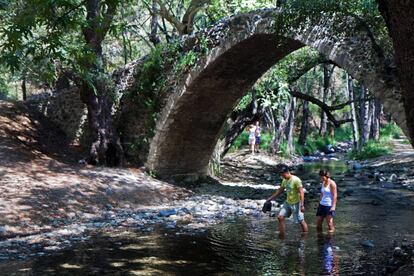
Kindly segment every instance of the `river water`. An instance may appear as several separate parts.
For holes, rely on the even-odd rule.
[[[413,193],[405,190],[381,187],[359,173],[349,172],[347,166],[341,162],[307,164],[295,173],[302,178],[304,183],[318,183],[317,172],[322,166],[331,170],[340,192],[335,220],[336,232],[332,235],[327,234],[325,224],[323,233],[316,233],[315,228],[315,211],[316,197],[308,201],[305,216],[309,226],[309,233],[304,236],[292,221],[287,221],[287,230],[284,237],[279,237],[277,230],[277,218],[266,215],[233,219],[206,228],[206,230],[193,233],[181,232],[176,229],[167,229],[161,225],[150,232],[135,231],[131,229],[124,231],[101,232],[93,236],[89,241],[76,245],[69,250],[30,260],[23,260],[0,262],[0,275],[212,275],[379,275],[387,257],[382,253],[393,245],[394,241],[414,240]],[[349,196],[343,196],[345,190]]]

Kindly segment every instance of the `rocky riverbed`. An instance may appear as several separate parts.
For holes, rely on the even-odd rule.
[[[73,162],[70,156],[63,158],[59,149],[64,147],[60,144],[54,152],[45,152],[45,148],[37,145],[38,138],[44,134],[36,132],[36,122],[27,118],[25,113],[6,105],[0,114],[0,176],[0,262],[5,263],[15,260],[29,260],[55,254],[89,242],[96,233],[113,233],[133,230],[150,235],[156,229],[163,228],[177,236],[203,233],[213,226],[234,219],[257,218],[259,222],[270,215],[260,212],[263,202],[276,188],[280,180],[275,167],[280,163],[287,163],[295,169],[295,174],[301,175],[306,190],[307,212],[313,212],[310,203],[315,202],[319,194],[319,184],[316,167],[312,168],[313,163],[335,169],[335,180],[340,184],[339,195],[341,201],[382,208],[387,201],[403,210],[414,209],[413,189],[414,183],[414,151],[405,144],[398,144],[394,154],[366,162],[344,162],[344,153],[349,145],[345,144],[328,148],[314,156],[285,160],[262,153],[253,155],[247,150],[229,154],[223,161],[222,171],[217,178],[201,180],[197,183],[167,182],[156,180],[138,169],[129,168],[123,169],[91,167]],[[397,245],[384,254],[384,259],[389,263],[384,269],[395,272],[410,266],[409,247],[397,240]],[[358,242],[364,247],[377,246],[369,237],[360,237]],[[277,213],[282,197],[273,206],[271,216]],[[19,135],[11,135],[20,129]]]
[[[213,179],[206,179],[202,182],[194,183],[177,183],[171,184],[153,179],[144,173],[136,170],[85,167],[70,168],[49,159],[47,169],[41,173],[45,179],[41,181],[24,172],[15,172],[10,168],[2,168],[7,174],[2,179],[2,199],[8,207],[2,211],[7,215],[0,227],[0,259],[22,259],[43,255],[70,248],[73,244],[86,241],[97,231],[107,231],[123,229],[132,229],[150,232],[156,227],[162,226],[168,229],[177,229],[177,233],[205,231],[207,227],[231,218],[246,216],[262,216],[261,208],[265,200],[276,187],[269,178],[261,183],[229,182]],[[265,160],[270,168],[276,161],[264,155],[257,155],[253,162]],[[33,193],[32,189],[24,190],[30,182],[30,188],[34,185],[43,193]],[[25,205],[19,204],[13,206],[13,202],[25,202]],[[279,210],[275,202],[273,212]],[[36,163],[36,168],[40,169],[40,165]],[[51,166],[57,170],[50,171]]]

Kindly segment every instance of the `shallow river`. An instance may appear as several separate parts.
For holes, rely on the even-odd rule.
[[[210,227],[205,231],[192,234],[177,234],[177,229],[165,229],[162,225],[149,234],[135,231],[103,233],[96,235],[88,242],[77,245],[73,249],[28,261],[14,261],[0,262],[0,275],[206,275],[210,274],[221,275],[378,275],[382,262],[388,258],[381,253],[386,249],[392,247],[394,239],[400,242],[403,238],[414,241],[414,224],[413,213],[414,205],[413,194],[403,190],[379,188],[379,184],[368,184],[371,180],[363,177],[357,178],[347,173],[347,167],[341,162],[323,164],[330,168],[338,185],[340,194],[347,189],[352,190],[350,196],[342,197],[338,201],[335,225],[337,230],[334,235],[327,235],[325,224],[323,234],[318,234],[315,230],[315,210],[316,198],[309,200],[307,204],[306,217],[309,227],[309,233],[305,236],[300,233],[298,226],[288,220],[285,238],[278,237],[276,217],[265,215],[257,217],[245,217],[227,221]],[[297,172],[304,183],[317,182],[316,176],[321,164],[312,164]]]

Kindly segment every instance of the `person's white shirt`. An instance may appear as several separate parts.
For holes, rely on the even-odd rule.
[[[256,126],[251,126],[249,129],[249,139],[252,139],[256,137]]]

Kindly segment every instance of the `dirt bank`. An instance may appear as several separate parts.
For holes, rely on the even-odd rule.
[[[126,169],[91,167],[78,164],[77,160],[81,158],[81,151],[73,145],[68,144],[63,134],[52,127],[50,123],[43,120],[21,103],[0,101],[0,238],[22,235],[27,235],[55,229],[64,226],[77,220],[84,220],[100,215],[103,210],[126,207],[135,208],[144,208],[162,203],[188,195],[190,191],[153,179],[138,169],[124,168]]]

